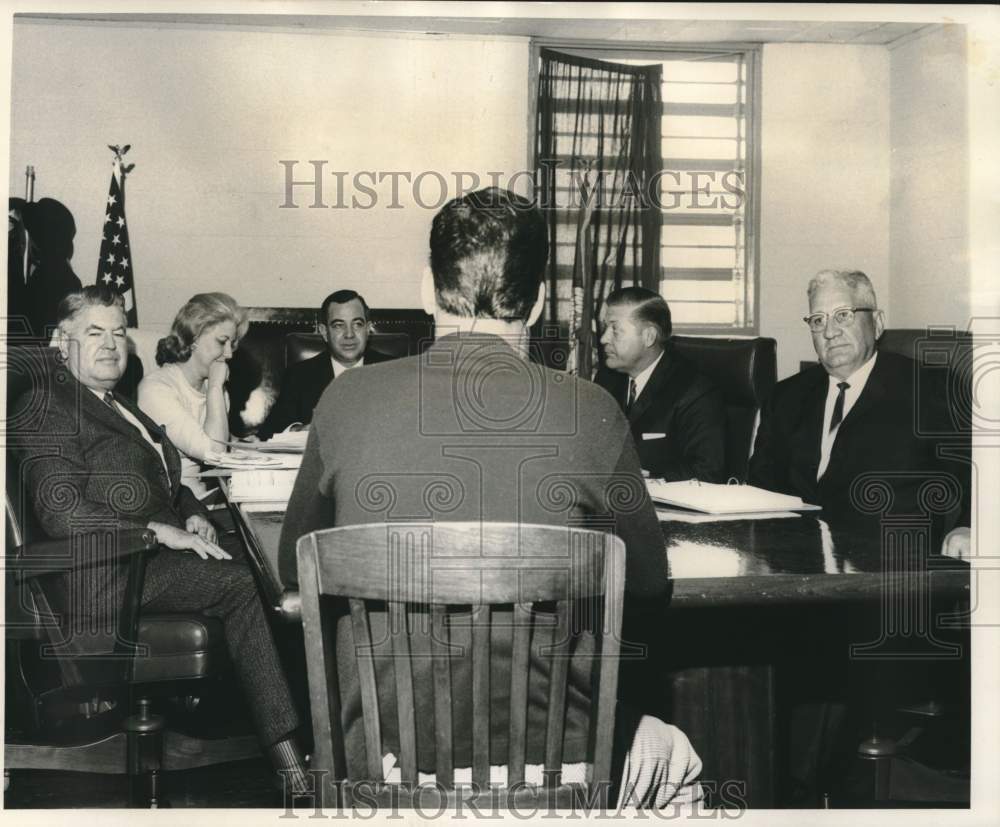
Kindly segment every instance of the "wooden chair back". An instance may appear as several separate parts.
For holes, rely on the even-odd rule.
[[[591,530],[551,526],[477,522],[416,525],[375,524],[328,529],[303,536],[296,547],[315,743],[313,765],[330,779],[384,783],[381,714],[369,622],[369,601],[384,602],[391,644],[398,725],[402,794],[398,786],[387,798],[403,802],[418,782],[415,691],[433,694],[436,788],[454,798],[454,734],[449,610],[461,607],[471,610],[472,712],[472,781],[475,789],[490,789],[491,612],[513,606],[512,656],[509,665],[510,697],[506,788],[517,786],[523,793],[528,729],[528,684],[534,637],[533,609],[540,603],[554,614],[557,632],[537,654],[550,668],[544,759],[545,794],[565,798],[561,777],[571,622],[574,612],[602,607],[596,623],[590,718],[591,769],[586,792],[609,789],[624,581],[624,542],[613,535]],[[333,621],[337,601],[321,600],[327,594],[347,599],[353,632],[364,724],[367,779],[348,778],[339,698]],[[415,687],[410,645],[414,611],[431,616],[431,687]]]

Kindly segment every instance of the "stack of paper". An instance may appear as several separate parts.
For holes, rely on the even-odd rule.
[[[819,510],[819,506],[804,503],[799,497],[786,495],[747,485],[730,485],[703,483],[695,480],[671,482],[655,479],[646,480],[648,492],[653,501],[709,514],[757,514],[809,510]]]
[[[297,469],[301,465],[302,453],[265,453],[255,450],[237,449],[225,453],[221,452],[213,452],[206,456],[205,460],[206,464],[225,469],[252,469],[275,468]]]
[[[275,451],[295,453],[303,453],[305,448],[308,437],[308,430],[294,431],[285,431],[274,434],[268,441],[254,445],[258,450],[265,451]]]
[[[294,469],[271,470],[267,469],[233,471],[229,487],[230,499],[237,502],[245,502],[272,503],[278,506],[286,505],[291,495],[297,473]]]

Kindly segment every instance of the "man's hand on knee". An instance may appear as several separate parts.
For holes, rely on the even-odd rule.
[[[194,514],[186,519],[185,528],[189,533],[196,534],[211,544],[218,544],[217,532],[213,524],[207,518],[200,514]]]
[[[211,558],[218,559],[232,559],[230,554],[214,543],[197,534],[183,530],[171,525],[157,522],[150,522],[147,527],[154,532],[159,543],[169,548],[177,550],[190,550],[196,553],[204,560]]]

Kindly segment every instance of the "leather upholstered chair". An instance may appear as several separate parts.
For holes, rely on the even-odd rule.
[[[953,370],[960,369],[967,359],[971,361],[973,338],[969,332],[957,331],[950,327],[940,328],[931,327],[914,329],[894,328],[886,328],[878,342],[878,349],[909,357],[924,366],[946,366]]]
[[[6,686],[4,774],[29,769],[65,770],[130,775],[129,802],[137,806],[159,804],[159,771],[192,768],[260,755],[256,735],[203,739],[165,729],[163,717],[153,713],[154,699],[171,698],[190,708],[209,683],[231,672],[220,620],[192,613],[140,613],[142,583],[148,554],[155,548],[155,536],[148,530],[111,531],[103,527],[84,526],[71,538],[54,540],[45,536],[23,491],[22,472],[11,448],[25,436],[5,434],[7,471],[5,496]],[[73,604],[71,571],[85,572],[88,563],[107,557],[112,542],[129,551],[123,605],[109,608],[110,618],[97,629],[77,629],[65,608]],[[48,348],[8,350],[8,399],[14,399],[39,373]]]
[[[250,434],[267,413],[268,398],[273,400],[280,390],[286,365],[320,352],[323,342],[316,333],[318,310],[314,308],[272,307],[248,307],[249,327],[230,363],[229,389],[230,399],[230,432],[238,437]],[[392,356],[411,355],[422,352],[434,337],[433,319],[421,310],[371,308],[370,319],[377,329],[370,340],[374,348]],[[291,349],[286,340],[291,334],[302,335],[301,340],[296,338]],[[300,340],[303,344],[302,348],[294,347]]]
[[[771,338],[760,337],[747,339],[700,337],[674,335],[672,340],[677,352],[692,361],[703,374],[716,383],[723,393],[727,412],[726,445],[727,476],[743,481],[746,477],[757,415],[761,405],[771,391],[776,381],[776,341]]]

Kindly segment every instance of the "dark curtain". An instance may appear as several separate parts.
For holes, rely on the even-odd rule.
[[[659,291],[660,210],[658,193],[648,191],[658,185],[654,174],[660,169],[661,65],[631,66],[541,50],[537,108],[536,171],[539,202],[547,216],[552,244],[548,269],[548,293],[547,322],[569,331],[571,349],[568,369],[589,378],[596,363],[592,352],[597,343],[592,321],[599,316],[605,296],[615,288],[635,284]]]

